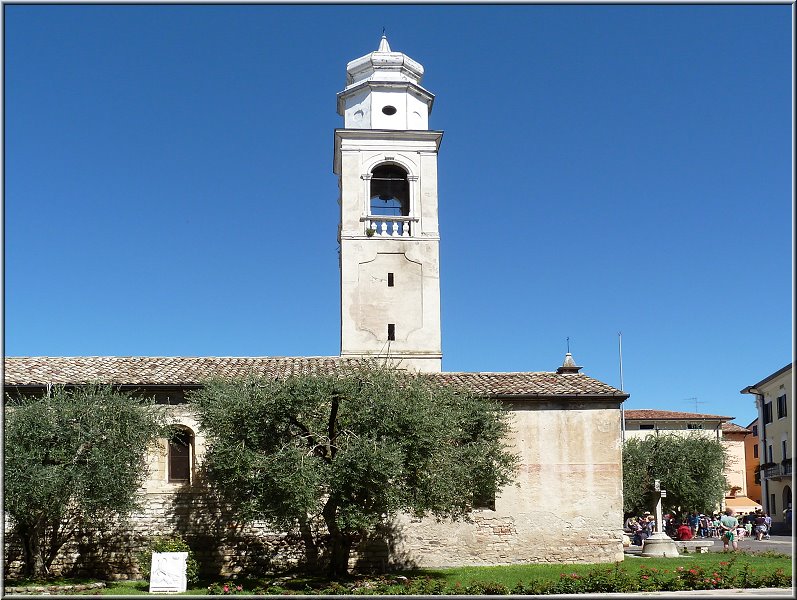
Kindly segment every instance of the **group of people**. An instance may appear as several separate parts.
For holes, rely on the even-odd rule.
[[[698,537],[707,538],[722,538],[726,552],[730,545],[736,551],[738,539],[755,536],[757,540],[768,539],[772,521],[769,514],[759,510],[736,516],[734,509],[728,508],[722,514],[716,513],[712,515],[701,514],[696,511],[679,519],[670,514],[663,515],[663,529],[668,536],[674,539],[685,541]],[[655,517],[646,511],[642,516],[631,516],[626,521],[625,530],[634,545],[641,545],[656,529]]]
[[[653,534],[655,530],[655,517],[649,512],[645,512],[640,516],[631,516],[626,520],[624,530],[630,538],[632,544],[641,546],[645,540]]]

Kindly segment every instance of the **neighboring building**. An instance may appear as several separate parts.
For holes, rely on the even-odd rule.
[[[793,382],[792,364],[789,364],[755,384],[742,389],[741,393],[754,395],[758,412],[760,477],[762,490],[762,503],[772,518],[774,531],[792,527],[786,520],[784,512],[792,508],[792,444]]]
[[[680,435],[698,434],[722,439],[722,424],[731,421],[734,417],[662,410],[644,409],[635,410],[628,409],[624,411],[625,421],[625,431],[626,439],[637,437],[644,437],[657,432]]]
[[[691,435],[701,435],[721,440],[726,448],[727,458],[724,475],[728,483],[728,487],[722,508],[729,506],[740,512],[749,512],[761,506],[748,496],[746,478],[747,467],[745,462],[744,439],[750,434],[749,430],[730,422],[734,417],[674,411],[645,409],[635,410],[627,408],[624,412],[625,420],[625,439],[645,437],[658,434]]]
[[[469,522],[451,523],[401,517],[380,541],[362,545],[356,558],[364,564],[412,564],[429,567],[544,562],[611,562],[622,560],[622,478],[620,405],[629,394],[580,373],[569,352],[556,372],[476,373],[441,372],[437,158],[442,132],[427,129],[433,96],[420,85],[423,67],[405,55],[391,50],[384,36],[377,50],[348,64],[345,90],[338,94],[338,109],[346,127],[335,131],[334,169],[340,186],[341,357],[17,357],[5,359],[5,386],[10,393],[43,393],[51,384],[111,383],[155,397],[168,405],[170,419],[183,429],[149,458],[153,473],[145,487],[147,508],[114,533],[97,540],[90,531],[81,542],[86,562],[88,553],[111,574],[135,575],[134,554],[154,535],[178,530],[193,545],[206,567],[226,575],[243,571],[255,563],[292,564],[301,556],[301,540],[258,523],[242,526],[213,504],[197,475],[204,448],[203,436],[184,401],[186,393],[213,377],[242,377],[252,373],[275,378],[294,373],[329,373],[343,365],[370,356],[394,361],[403,367],[426,371],[444,384],[461,386],[502,402],[512,415],[513,431],[508,443],[521,457],[517,480],[475,509]],[[75,548],[68,548],[60,567],[68,567],[76,557]],[[6,548],[7,566],[16,566],[13,543]]]
[[[746,478],[747,496],[759,504],[763,503],[762,502],[761,481],[760,476],[759,444],[759,439],[758,432],[759,428],[758,419],[754,419],[746,428],[751,432],[744,440],[745,452]]]
[[[728,483],[728,487],[723,508],[728,507],[732,508],[739,513],[747,513],[761,508],[760,503],[749,496],[747,485],[747,467],[745,447],[745,439],[751,435],[751,431],[734,423],[727,422],[722,424],[722,441],[726,448],[728,460],[724,474]]]

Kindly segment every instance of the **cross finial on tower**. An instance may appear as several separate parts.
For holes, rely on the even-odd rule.
[[[570,353],[569,340],[569,335],[566,339],[567,345],[567,351],[568,355]]]

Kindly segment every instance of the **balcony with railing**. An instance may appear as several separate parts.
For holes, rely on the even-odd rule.
[[[781,480],[785,478],[790,478],[792,475],[791,459],[786,459],[780,463],[767,463],[762,466],[761,471],[766,479]]]
[[[410,237],[412,234],[412,229],[418,220],[417,217],[388,215],[369,215],[361,218],[365,225],[365,229],[364,233],[369,237]]]

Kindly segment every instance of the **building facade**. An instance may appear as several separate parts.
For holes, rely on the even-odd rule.
[[[741,390],[742,394],[751,394],[755,397],[756,407],[758,411],[759,461],[762,503],[772,519],[774,531],[791,529],[790,513],[792,506],[792,449],[793,429],[792,425],[793,411],[793,383],[792,364],[788,364],[760,381]]]
[[[760,462],[759,458],[760,442],[758,434],[759,426],[757,417],[746,427],[751,433],[744,438],[746,474],[747,495],[759,504],[762,504],[762,497],[760,471]]]
[[[651,435],[664,434],[685,436],[696,435],[712,438],[721,441],[726,451],[726,464],[723,474],[728,484],[723,505],[718,508],[732,507],[738,512],[749,512],[760,507],[760,503],[747,494],[747,465],[745,451],[745,439],[752,433],[748,429],[730,422],[734,417],[694,413],[648,409],[634,410],[624,410],[626,439],[647,437]]]
[[[43,394],[51,385],[111,384],[149,396],[166,405],[170,421],[181,429],[173,438],[162,441],[149,458],[150,477],[143,489],[145,508],[109,532],[87,531],[78,543],[64,549],[57,570],[103,569],[106,577],[135,577],[138,573],[135,556],[153,536],[178,532],[192,545],[206,574],[230,575],[302,562],[302,541],[297,532],[272,530],[266,523],[240,523],[208,495],[200,471],[205,440],[185,399],[207,379],[244,377],[253,374],[272,378],[298,373],[330,373],[364,357],[379,357],[403,368],[427,372],[443,385],[455,385],[501,402],[512,417],[512,433],[506,444],[521,457],[516,481],[474,510],[469,520],[455,523],[401,516],[358,547],[352,566],[386,568],[406,566],[434,567],[542,562],[612,562],[622,560],[622,448],[620,406],[629,394],[580,373],[569,352],[557,370],[504,373],[443,372],[441,360],[437,154],[443,134],[427,127],[434,96],[420,85],[423,67],[402,53],[392,51],[384,36],[377,50],[347,64],[346,88],[336,97],[345,128],[335,130],[334,172],[338,175],[340,192],[341,355],[336,357],[5,357],[4,379],[8,394]],[[6,568],[19,568],[19,553],[12,534],[6,538]]]

